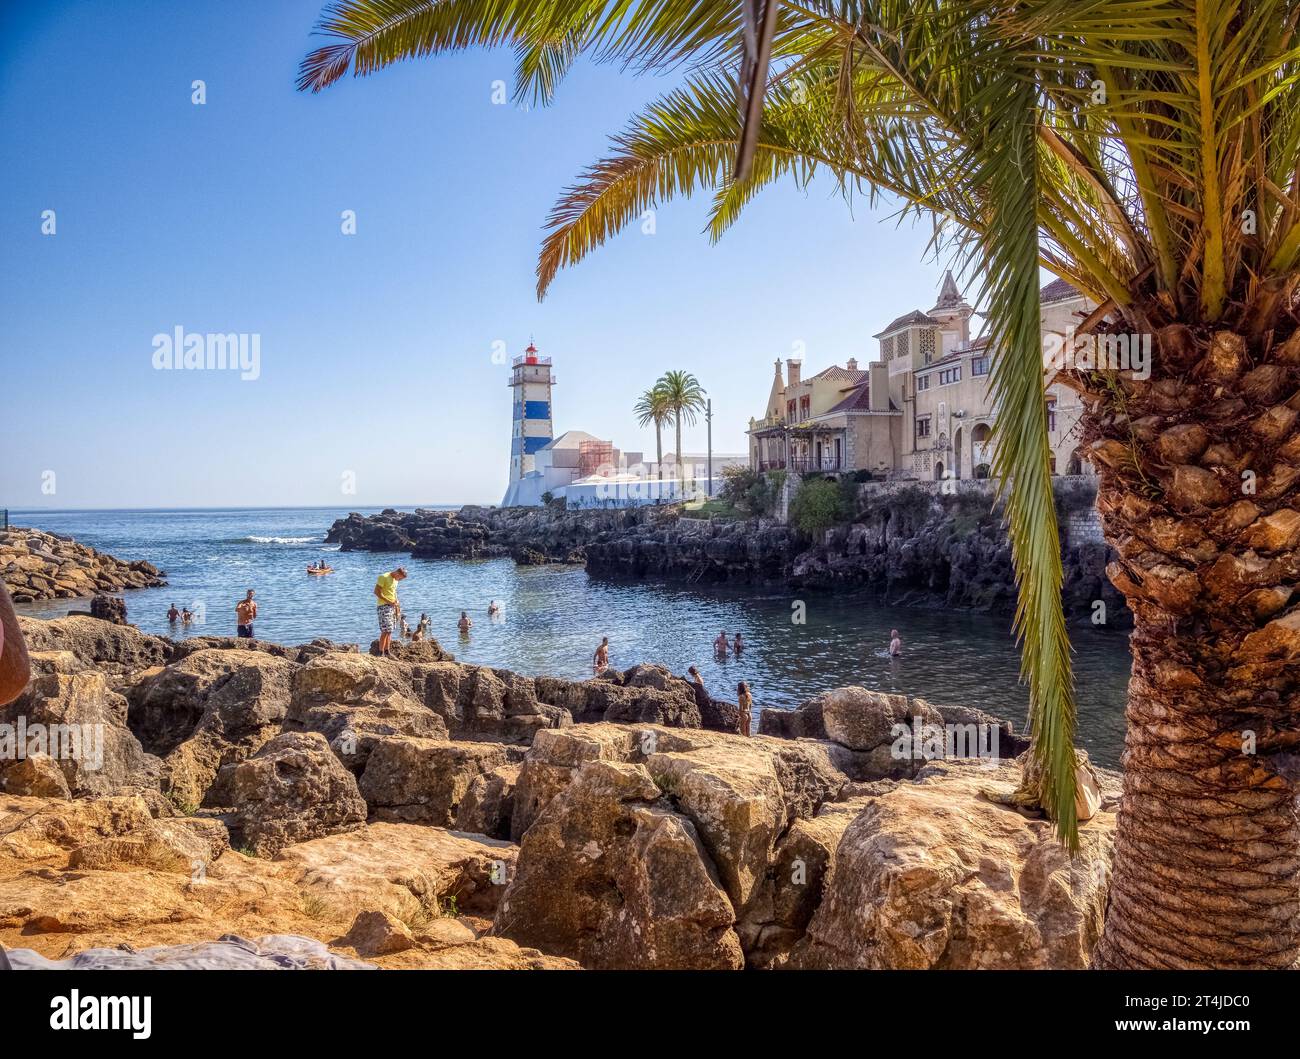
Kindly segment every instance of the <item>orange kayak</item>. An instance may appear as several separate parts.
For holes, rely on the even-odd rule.
[[[310,568],[307,568],[307,573],[311,575],[322,575],[331,574],[334,572],[333,568],[319,569]]]

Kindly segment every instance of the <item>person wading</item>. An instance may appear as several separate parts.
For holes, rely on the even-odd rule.
[[[237,621],[237,636],[241,638],[254,638],[253,623],[257,616],[258,609],[254,597],[254,590],[249,589],[245,598],[236,605]]]

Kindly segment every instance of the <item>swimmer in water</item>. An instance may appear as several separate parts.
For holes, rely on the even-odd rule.
[[[902,653],[902,643],[898,629],[891,629],[891,638],[888,651],[890,657],[900,657]]]

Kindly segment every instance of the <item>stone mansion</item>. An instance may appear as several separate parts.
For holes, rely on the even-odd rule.
[[[986,337],[971,338],[970,320],[975,314],[947,272],[934,308],[902,315],[873,337],[879,341],[879,356],[862,370],[853,358],[803,379],[801,362],[788,359],[784,381],[779,359],[764,415],[750,421],[750,463],[754,470],[827,471],[867,471],[876,477],[926,479],[988,477],[991,463],[990,433],[999,411],[987,391],[992,354]],[[1092,468],[1080,458],[1077,425],[1082,408],[1078,395],[1056,384],[1048,389],[1045,396],[1055,474],[1089,474]],[[1040,291],[1042,333],[1063,334],[1092,310],[1093,304],[1070,284],[1056,279]]]

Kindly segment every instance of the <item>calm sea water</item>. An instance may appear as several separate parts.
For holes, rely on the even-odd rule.
[[[395,554],[343,553],[322,542],[329,526],[346,509],[241,510],[14,511],[10,521],[68,535],[125,560],[147,559],[167,572],[169,586],[125,593],[129,620],[148,632],[173,636],[235,634],[234,604],[252,587],[259,601],[258,638],[296,644],[319,636],[366,645],[377,635],[372,590],[376,575],[401,563],[411,573],[399,591],[409,622],[427,611],[433,635],[460,660],[529,673],[584,678],[600,636],[610,636],[612,663],[621,668],[643,661],[662,662],[680,674],[696,663],[713,694],[732,699],[737,681],[748,681],[757,707],[793,707],[819,691],[847,684],[917,695],[942,704],[966,704],[1022,724],[1028,699],[1018,682],[1018,658],[1006,619],[955,611],[881,607],[851,596],[806,594],[806,623],[794,624],[791,594],[703,586],[613,582],[592,578],[580,567],[517,567],[510,559],[481,561],[418,560]],[[1119,633],[1084,628],[1074,631],[1080,741],[1100,764],[1117,765],[1123,737],[1123,706],[1129,667],[1127,639]],[[740,659],[715,660],[710,643],[720,630],[742,634],[748,647]],[[49,618],[86,605],[83,600],[21,606],[21,613]],[[167,624],[166,613],[171,602],[203,616],[187,630]],[[891,627],[900,628],[906,652],[893,661],[885,653]],[[326,557],[337,572],[325,578],[306,575],[306,565]],[[463,608],[475,622],[469,637],[460,637],[455,624]],[[500,619],[489,619],[486,606],[495,599],[504,607]]]

